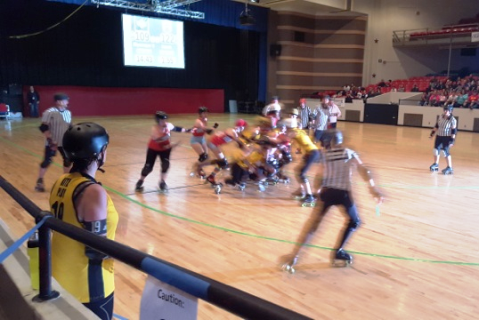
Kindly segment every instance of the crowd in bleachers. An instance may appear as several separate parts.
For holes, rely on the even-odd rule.
[[[416,40],[428,38],[448,37],[453,36],[461,36],[469,34],[472,32],[476,32],[479,31],[479,12],[474,17],[466,18],[461,19],[457,24],[444,25],[441,29],[428,29],[420,31],[412,32],[409,36],[409,40]]]
[[[330,92],[324,93],[337,98],[345,98],[345,103],[350,103],[354,99],[361,99],[365,101],[369,98],[385,93],[392,92],[421,92],[422,96],[419,102],[419,106],[438,106],[451,105],[457,108],[479,109],[478,96],[478,89],[479,75],[471,75],[464,77],[430,76],[418,77],[402,80],[390,80],[386,81],[382,80],[378,83],[364,87],[352,85],[346,85],[340,90],[336,92]]]

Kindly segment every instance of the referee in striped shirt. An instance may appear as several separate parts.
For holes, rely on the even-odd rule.
[[[457,122],[456,118],[452,115],[453,107],[447,104],[444,108],[443,115],[439,117],[434,128],[431,130],[430,138],[437,134],[435,139],[434,148],[434,163],[430,167],[430,171],[438,171],[438,166],[440,154],[441,149],[447,161],[447,167],[441,171],[444,174],[453,174],[452,163],[452,159],[449,150],[454,144],[456,136],[457,130]]]
[[[42,123],[39,128],[45,138],[44,158],[40,166],[38,178],[36,183],[35,190],[41,192],[45,192],[45,187],[43,179],[48,167],[52,162],[52,157],[56,156],[56,151],[59,151],[63,159],[64,174],[70,171],[71,162],[66,157],[62,145],[63,135],[71,125],[72,119],[71,112],[67,110],[69,102],[69,97],[63,93],[58,93],[54,95],[55,106],[52,107],[43,112]]]
[[[383,197],[377,188],[368,169],[364,166],[357,153],[353,150],[343,147],[343,136],[341,132],[336,130],[327,130],[323,135],[321,143],[324,148],[321,151],[322,177],[321,188],[319,193],[319,197],[322,203],[313,213],[306,225],[304,227],[299,238],[296,242],[302,245],[297,247],[289,257],[292,258],[287,265],[291,267],[297,263],[301,248],[310,242],[321,221],[331,206],[343,206],[349,218],[347,225],[343,233],[339,238],[334,253],[333,251],[332,261],[341,260],[352,264],[352,256],[344,250],[344,246],[352,234],[360,226],[360,219],[352,195],[351,181],[352,169],[356,167],[363,179],[369,182],[370,192],[379,204],[383,201]]]

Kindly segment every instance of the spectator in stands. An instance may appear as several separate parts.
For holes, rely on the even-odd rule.
[[[438,93],[439,98],[438,99],[438,106],[444,106],[446,103],[448,97],[447,92],[448,91],[444,89],[439,92]]]
[[[387,86],[384,80],[385,79],[381,79],[381,81],[377,84],[378,85],[376,86],[381,88],[382,87],[386,87]]]
[[[418,85],[415,83],[412,88],[411,91],[412,92],[419,92],[420,91]]]
[[[419,103],[421,107],[422,106],[427,106],[429,102],[429,98],[430,94],[426,92],[423,92],[422,96]]]
[[[465,108],[474,109],[475,109],[479,108],[478,102],[479,98],[478,92],[477,90],[473,90],[471,94],[469,95],[468,99],[464,105]]]
[[[429,97],[428,105],[429,104],[431,106],[438,106],[439,104],[440,95],[439,94],[437,90],[433,90],[432,94]]]
[[[468,94],[465,90],[461,90],[456,99],[454,104],[454,108],[463,108],[465,103],[468,99]]]

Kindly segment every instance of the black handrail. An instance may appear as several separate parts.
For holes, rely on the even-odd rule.
[[[49,228],[54,230],[123,262],[187,293],[210,303],[241,317],[247,319],[289,319],[312,319],[305,316],[214,280],[137,250],[119,243],[93,234],[87,231],[54,218],[46,219],[41,228]],[[0,175],[0,187],[25,209],[28,213],[34,217],[37,223],[51,214],[43,211]],[[44,301],[51,295],[51,278],[47,284],[40,280],[40,298],[43,293]],[[45,237],[44,233],[40,232],[40,237]],[[42,291],[42,284],[45,289]],[[46,276],[51,277],[51,273]],[[42,241],[40,238],[40,246]]]

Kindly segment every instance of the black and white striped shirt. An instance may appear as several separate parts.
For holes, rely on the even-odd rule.
[[[355,163],[354,159],[359,159],[356,152],[347,148],[334,148],[330,149],[322,149],[321,160],[324,167],[322,183],[322,187],[327,187],[342,190],[351,191],[351,180],[352,168]]]
[[[315,124],[315,130],[321,130],[323,131],[327,129],[327,126],[329,117],[329,113],[328,109],[324,109],[321,105],[316,108],[314,112]]]
[[[452,134],[452,129],[456,128],[457,126],[457,121],[455,117],[451,116],[447,118],[442,117],[444,116],[439,116],[439,117],[436,124],[437,132],[437,136],[451,136]]]
[[[310,107],[306,105],[303,108],[301,105],[298,107],[299,113],[299,124],[300,124],[302,129],[304,129],[308,128],[309,122],[309,118],[312,113]]]
[[[56,107],[52,107],[44,111],[42,118],[42,123],[46,124],[48,125],[52,140],[57,143],[57,145],[61,147],[62,145],[63,136],[66,131],[70,127],[72,119],[71,112],[66,109],[61,111]],[[46,145],[48,144],[46,141]]]

